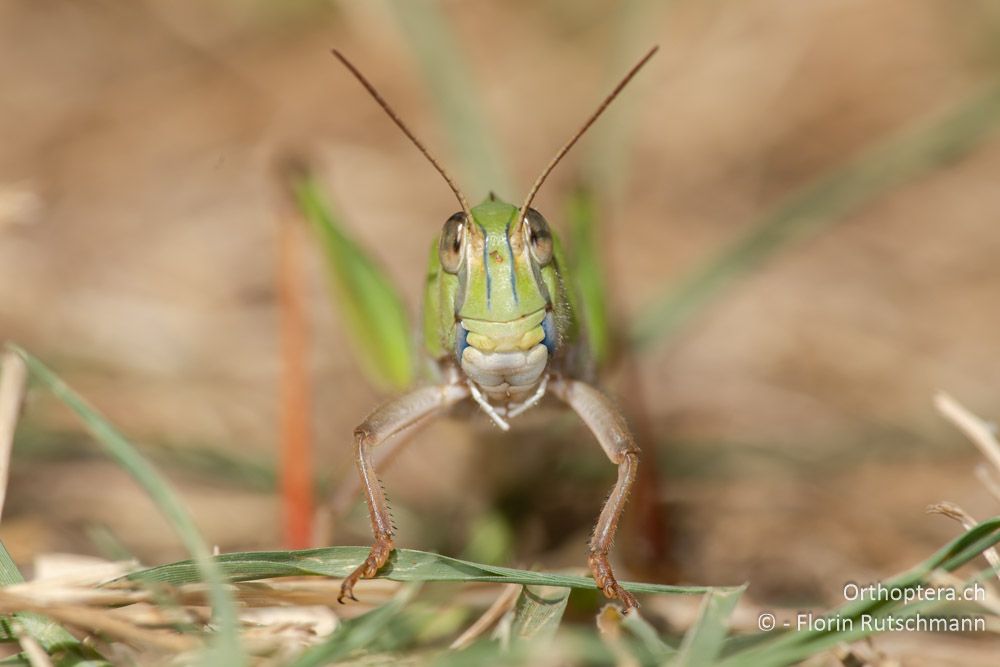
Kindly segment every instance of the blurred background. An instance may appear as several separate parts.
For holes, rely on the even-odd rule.
[[[456,203],[440,179],[328,52],[335,45],[354,59],[477,201],[491,188],[517,202],[549,157],[630,65],[654,42],[662,49],[613,109],[556,171],[535,203],[557,230],[565,229],[566,197],[582,181],[600,193],[599,245],[619,340],[639,340],[604,385],[627,404],[655,472],[648,491],[616,546],[625,572],[705,585],[752,582],[747,596],[763,604],[837,603],[844,581],[872,581],[915,563],[959,532],[957,524],[923,513],[927,504],[951,499],[980,519],[996,513],[996,503],[971,473],[980,456],[931,406],[934,390],[947,389],[980,415],[1000,415],[1000,135],[991,132],[1000,119],[1000,4],[992,2],[817,0],[416,2],[50,1],[0,3],[0,334],[41,356],[159,462],[191,506],[208,540],[224,550],[280,548],[284,529],[277,490],[280,355],[276,270],[281,199],[274,160],[291,149],[309,154],[343,223],[400,287],[410,312],[417,317],[427,248]],[[385,475],[400,529],[398,545],[527,565],[583,566],[585,539],[616,472],[574,419],[541,412],[502,435],[480,414],[439,422],[423,432]],[[19,564],[42,552],[133,553],[150,563],[182,558],[183,550],[151,504],[119,469],[103,459],[66,410],[40,394],[32,397],[18,435],[1,538]],[[365,380],[330,296],[319,251],[306,241],[301,253],[310,336],[315,475],[324,496],[352,477],[352,428],[386,395]],[[337,544],[367,544],[370,534],[360,502],[329,533]]]

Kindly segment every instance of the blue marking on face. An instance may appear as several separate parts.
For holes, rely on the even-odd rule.
[[[461,362],[463,354],[465,348],[469,346],[467,339],[468,335],[468,330],[463,326],[461,322],[456,322],[456,358]]]
[[[519,297],[517,289],[516,268],[514,261],[514,254],[510,237],[510,227],[508,226],[505,232],[505,239],[510,258],[511,276],[511,285],[514,302],[515,304],[519,304]]]
[[[554,357],[558,341],[554,318],[552,311],[548,311],[545,316],[542,322],[542,326],[544,335],[542,342],[548,350],[550,357]]]

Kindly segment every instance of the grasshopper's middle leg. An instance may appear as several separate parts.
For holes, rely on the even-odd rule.
[[[568,404],[581,418],[593,433],[612,462],[618,464],[618,476],[617,481],[601,512],[591,539],[588,562],[598,586],[607,597],[620,600],[627,610],[638,607],[635,597],[619,584],[609,563],[608,556],[629,491],[636,478],[639,451],[622,415],[609,399],[596,389],[583,382],[560,378],[550,384],[557,396]]]
[[[362,564],[343,581],[338,601],[342,603],[345,598],[355,599],[352,589],[359,579],[373,577],[386,562],[394,547],[393,540],[394,529],[387,500],[381,482],[376,475],[372,461],[371,450],[393,435],[423,419],[434,415],[468,396],[468,388],[461,384],[447,384],[419,389],[383,404],[372,413],[354,431],[356,447],[356,463],[369,508],[371,524],[375,542],[368,556]]]

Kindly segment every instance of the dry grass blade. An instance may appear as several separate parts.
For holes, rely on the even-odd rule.
[[[927,513],[939,514],[957,521],[961,524],[966,531],[970,530],[978,524],[974,518],[958,505],[950,502],[941,502],[930,506],[926,509]],[[983,554],[1000,579],[1000,557],[995,548],[991,547],[983,551]]]
[[[969,586],[970,582],[947,572],[938,570],[931,573],[928,577],[928,582],[932,585],[939,588],[950,588],[956,591],[961,591]],[[976,599],[975,603],[988,611],[1000,619],[1000,598],[995,591],[983,587],[983,594],[982,599]],[[991,631],[996,632],[1000,632],[1000,627],[994,626]]]
[[[5,351],[0,359],[0,419],[0,516],[4,507],[9,474],[10,458],[15,431],[26,388],[28,371],[23,359],[11,351]]]
[[[484,613],[457,638],[450,644],[449,649],[458,650],[468,647],[476,639],[484,633],[497,622],[508,611],[512,608],[519,594],[521,586],[515,584],[511,584],[504,587],[503,591]]]
[[[1000,484],[993,475],[990,468],[984,464],[978,464],[974,471],[977,478],[998,502],[1000,502]]]
[[[167,651],[184,651],[201,647],[201,642],[190,636],[167,631],[155,631],[141,628],[119,617],[112,611],[100,608],[53,604],[40,604],[20,596],[0,590],[0,613],[31,612],[39,613],[65,624],[85,630],[105,634],[125,641],[154,647]]]
[[[1000,442],[990,425],[967,409],[951,396],[943,391],[937,393],[934,398],[935,406],[942,415],[950,421],[972,441],[997,471],[1000,471]]]

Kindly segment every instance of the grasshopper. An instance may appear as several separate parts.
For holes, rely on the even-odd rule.
[[[432,248],[424,295],[423,334],[425,349],[439,371],[437,384],[419,388],[379,406],[355,430],[356,464],[369,509],[374,543],[366,560],[343,581],[338,600],[357,599],[352,591],[360,579],[374,577],[394,550],[394,529],[385,492],[373,466],[372,451],[387,439],[416,424],[438,416],[461,401],[473,400],[500,429],[509,430],[509,422],[551,393],[579,415],[618,470],[617,481],[603,507],[589,543],[588,563],[598,587],[609,598],[619,600],[627,610],[638,606],[637,600],[617,580],[608,558],[622,511],[637,473],[638,449],[621,413],[605,395],[585,381],[587,352],[578,299],[566,271],[567,264],[559,243],[542,215],[530,205],[551,171],[658,49],[654,47],[630,70],[543,170],[519,207],[490,194],[481,204],[471,207],[451,176],[398,116],[367,78],[337,49],[333,53],[442,176],[458,200],[461,210],[448,217]]]

